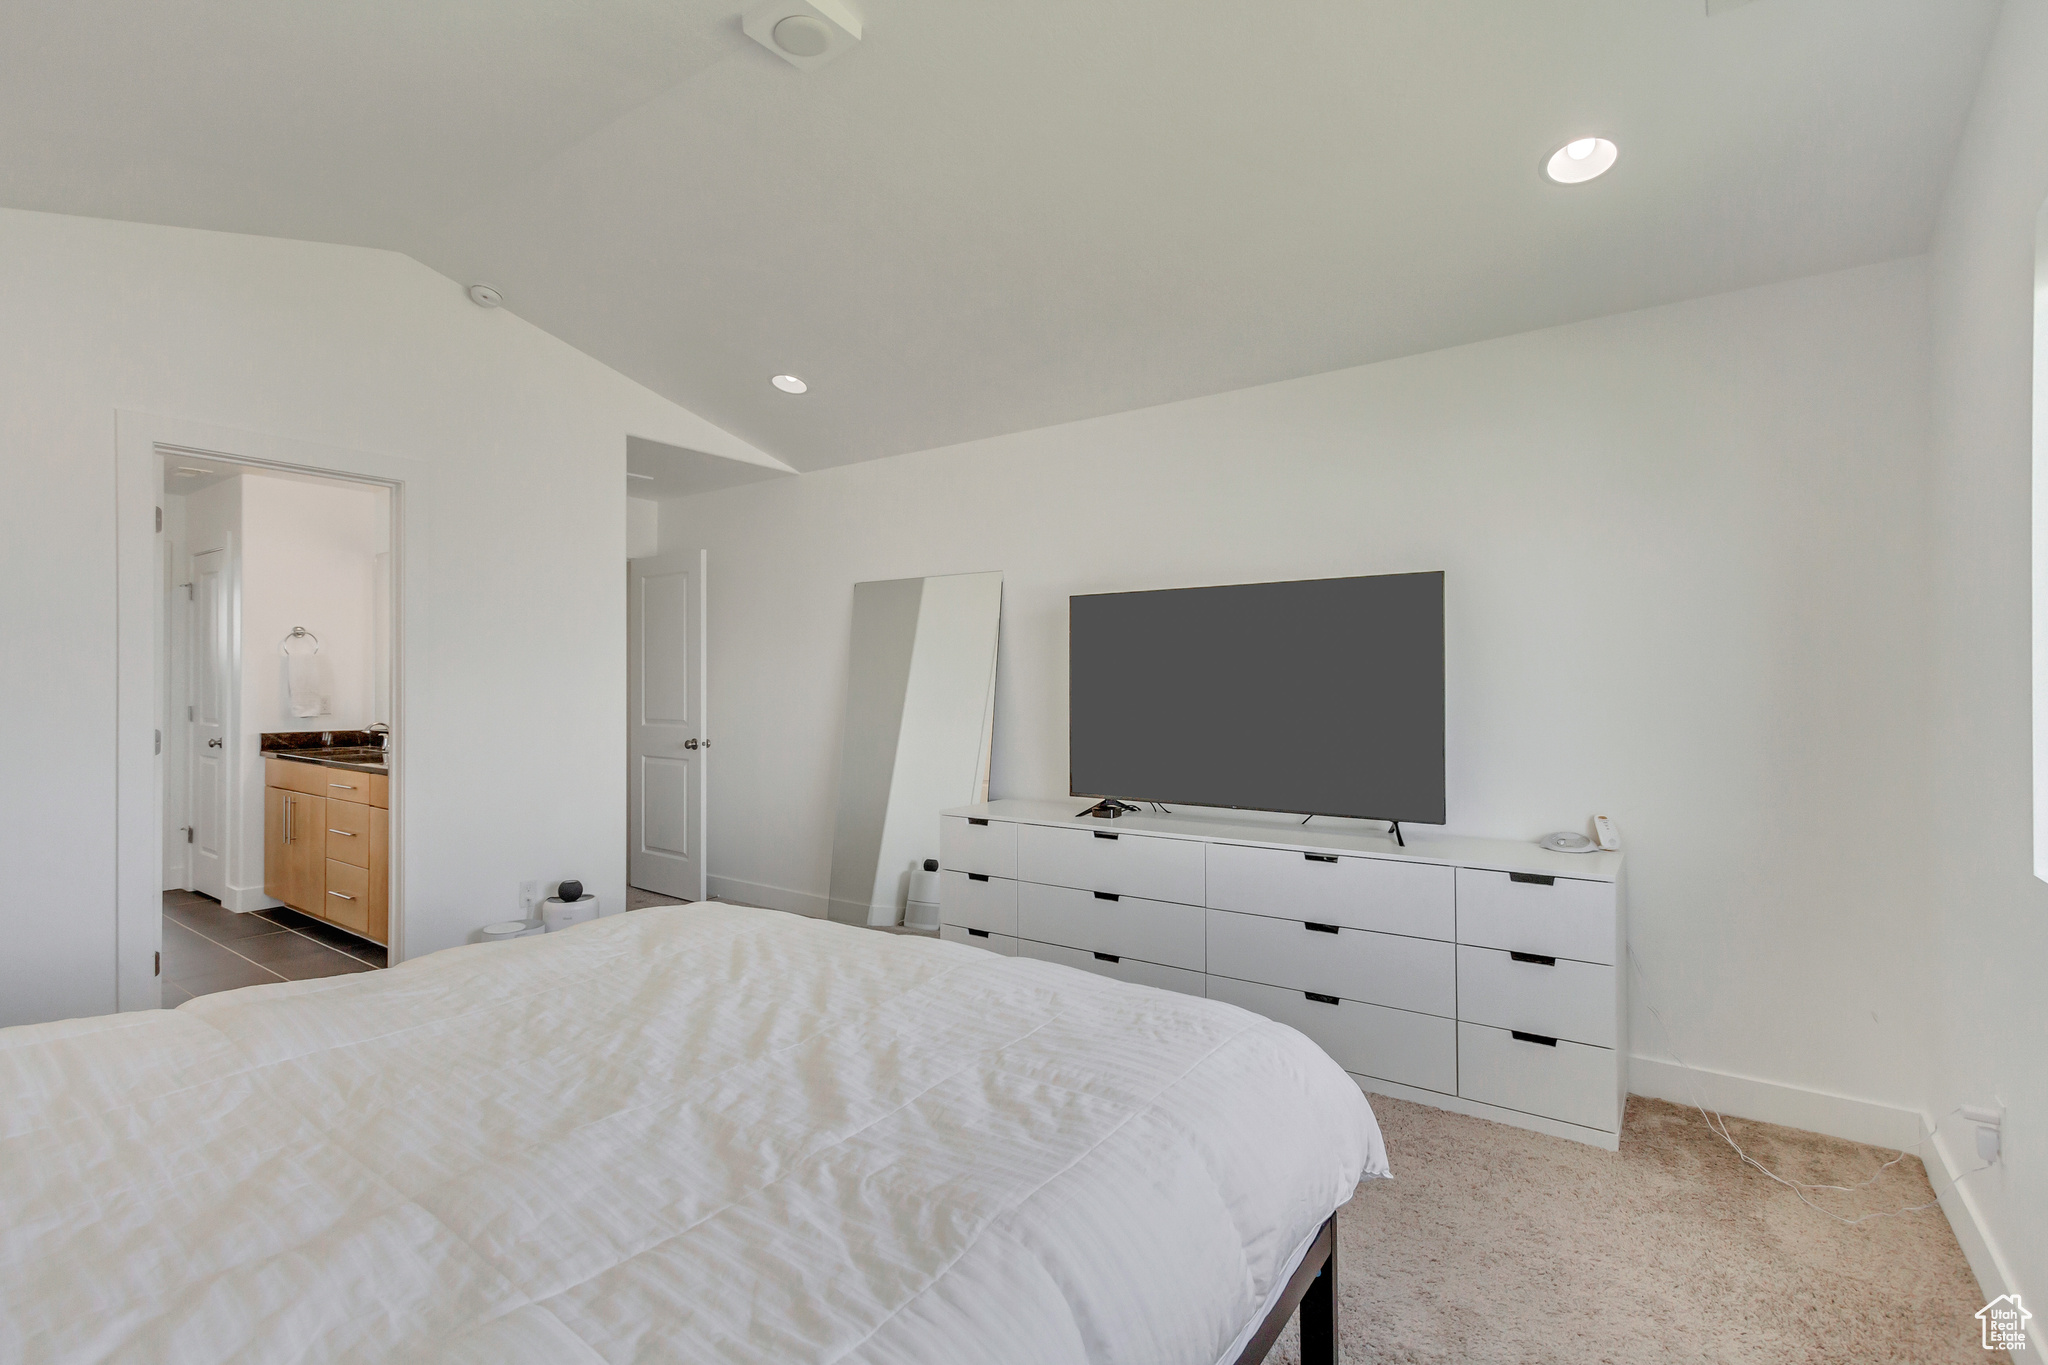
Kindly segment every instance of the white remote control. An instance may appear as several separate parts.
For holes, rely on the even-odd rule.
[[[1612,821],[1606,815],[1594,815],[1593,822],[1595,841],[1603,851],[1619,851],[1619,838]]]

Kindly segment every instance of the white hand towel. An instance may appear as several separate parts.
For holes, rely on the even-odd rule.
[[[292,714],[297,717],[314,717],[327,713],[327,703],[321,684],[321,672],[316,654],[308,653],[287,655],[287,683]]]

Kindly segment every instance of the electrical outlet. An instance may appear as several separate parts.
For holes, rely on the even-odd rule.
[[[542,901],[541,882],[537,879],[527,879],[519,882],[519,906],[522,918],[531,919],[537,914]]]
[[[1962,1114],[1966,1121],[1976,1124],[1976,1148],[1979,1159],[1987,1164],[1997,1163],[2001,1152],[2003,1107],[1989,1108],[1963,1105]]]

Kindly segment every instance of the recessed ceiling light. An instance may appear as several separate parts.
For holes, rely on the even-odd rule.
[[[772,377],[771,384],[783,392],[794,395],[806,393],[808,386],[804,381],[794,375],[783,374]]]
[[[1609,170],[1618,159],[1618,149],[1614,143],[1604,138],[1588,137],[1575,140],[1560,148],[1549,157],[1544,172],[1554,182],[1564,184],[1578,184],[1595,178]]]
[[[771,34],[775,45],[785,53],[796,57],[809,58],[823,55],[831,45],[831,29],[821,20],[809,15],[792,15],[781,20],[772,27]]]

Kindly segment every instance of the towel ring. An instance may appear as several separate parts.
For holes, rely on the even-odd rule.
[[[313,654],[319,654],[321,646],[317,635],[302,626],[295,626],[281,642],[280,647],[281,654],[288,658],[292,657],[288,647],[292,640],[304,637],[313,641]]]

